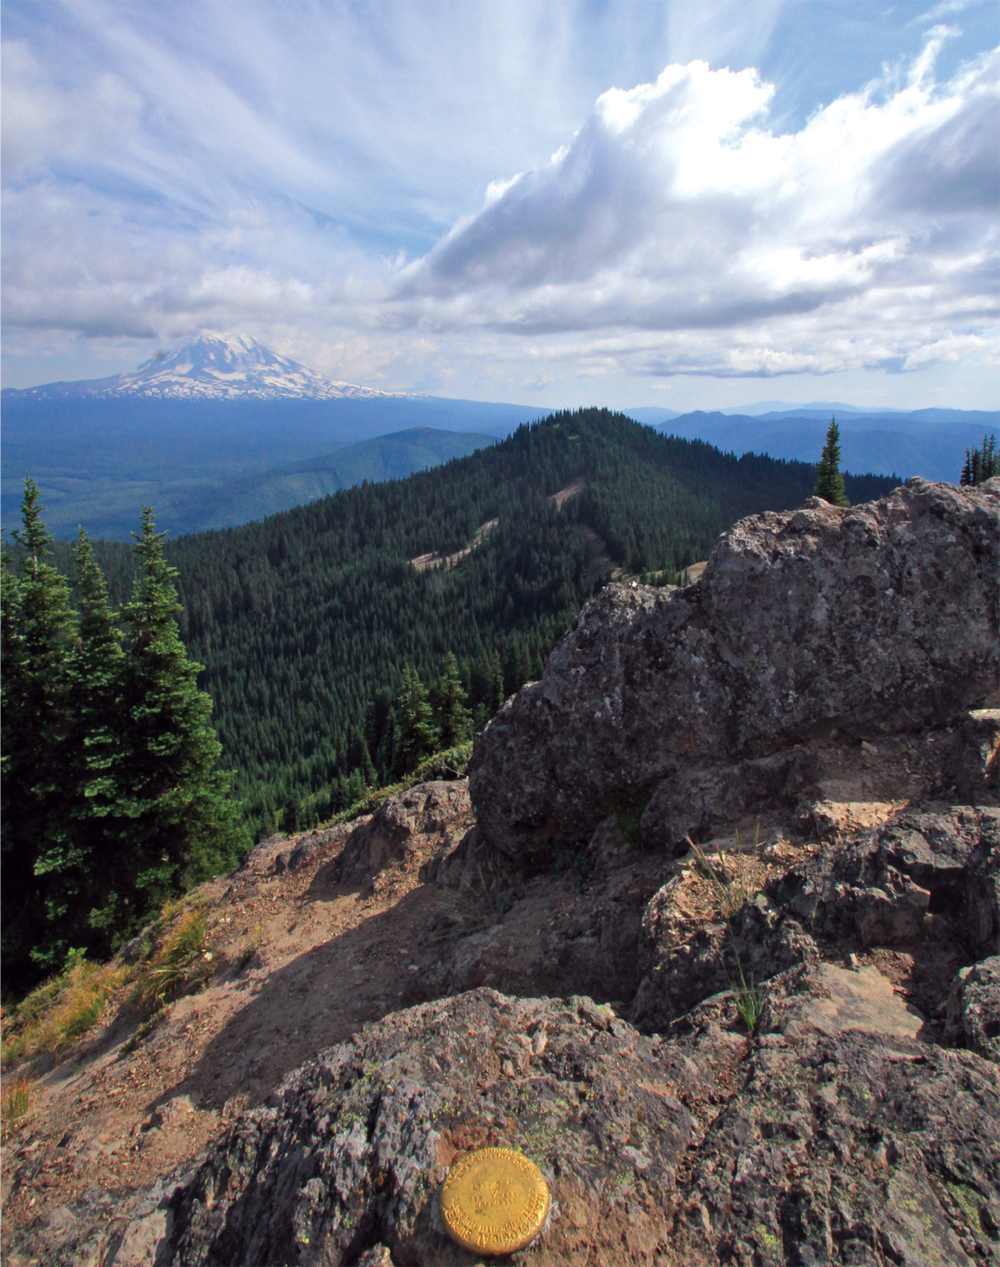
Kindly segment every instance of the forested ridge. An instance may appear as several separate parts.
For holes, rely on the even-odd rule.
[[[749,454],[737,459],[702,442],[673,439],[607,410],[584,410],[521,427],[503,442],[406,479],[368,484],[243,527],[188,536],[166,543],[165,556],[179,572],[180,628],[190,656],[205,666],[199,685],[211,696],[225,764],[236,768],[235,786],[255,824],[305,822],[332,814],[371,779],[387,780],[393,773],[392,728],[404,666],[412,665],[428,688],[438,682],[445,656],[452,651],[469,709],[481,725],[509,693],[541,672],[543,657],[614,568],[671,581],[687,565],[708,555],[718,534],[743,515],[798,505],[814,491],[816,467]],[[94,546],[116,601],[128,594],[133,564],[126,547],[99,542]],[[445,556],[466,548],[480,527],[496,518],[497,526],[453,568],[416,571],[410,560],[429,553]],[[847,477],[847,495],[855,502],[882,495],[892,484],[886,477]],[[557,507],[553,494],[576,482],[583,488]]]

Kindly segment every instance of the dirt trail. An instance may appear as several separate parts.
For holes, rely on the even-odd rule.
[[[444,556],[437,552],[432,552],[418,556],[409,561],[417,572],[421,572],[442,567],[446,570],[450,570],[477,548],[485,538],[499,523],[499,518],[495,518],[479,526],[468,546],[452,554]]]
[[[202,993],[181,998],[137,1050],[122,1056],[122,1046],[136,1025],[116,1018],[69,1058],[44,1072],[33,1085],[31,1114],[4,1150],[4,1222],[10,1230],[45,1206],[62,1204],[96,1182],[103,1188],[143,1186],[198,1151],[230,1117],[261,1101],[285,1074],[321,1049],[349,1037],[367,1023],[405,1005],[411,981],[427,963],[427,950],[418,948],[418,933],[432,922],[441,894],[409,875],[383,894],[333,883],[331,876],[351,825],[294,871],[270,875],[266,850],[233,878],[218,880],[199,893],[207,901],[208,951],[223,965],[234,960],[249,937],[260,938],[260,949],[242,972],[223,966]],[[286,853],[304,837],[281,842]]]

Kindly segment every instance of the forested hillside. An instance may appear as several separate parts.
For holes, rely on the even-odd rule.
[[[414,665],[428,688],[437,682],[446,653],[454,652],[470,709],[482,723],[509,693],[540,673],[544,654],[615,567],[672,581],[680,569],[707,556],[717,535],[745,514],[797,505],[814,491],[815,467],[750,455],[737,459],[703,443],[673,439],[607,411],[588,410],[521,427],[503,443],[407,479],[349,489],[318,502],[239,528],[184,537],[166,545],[166,555],[179,572],[182,635],[192,657],[206,666],[199,682],[215,702],[213,720],[253,819],[306,821],[332,813],[371,776],[390,778],[394,703],[406,664]],[[132,561],[126,547],[97,542],[97,553],[117,602],[130,591]],[[411,559],[460,553],[492,519],[498,522],[455,566],[416,570]],[[883,477],[846,478],[852,502],[879,496],[891,486]],[[553,495],[571,486],[579,490],[557,503]]]

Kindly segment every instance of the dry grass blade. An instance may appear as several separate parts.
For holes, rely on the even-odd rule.
[[[206,981],[212,970],[210,962],[204,955],[206,928],[204,916],[196,909],[187,912],[173,925],[152,960],[141,969],[132,997],[132,1002],[143,1017],[149,1017],[182,994],[198,988]]]
[[[498,923],[514,904],[506,870],[500,862],[494,860],[485,865],[479,864],[473,877],[464,881],[458,890],[445,890],[441,896],[441,906],[448,922],[447,926],[436,933],[435,940],[440,942],[482,931]]]
[[[767,877],[767,870],[756,854],[759,835],[759,824],[755,834],[753,855],[743,852],[740,832],[736,832],[736,850],[724,856],[718,849],[715,858],[710,860],[703,850],[688,837],[688,841],[696,860],[696,872],[711,885],[719,910],[727,925],[737,965],[739,984],[733,987],[737,1010],[751,1036],[756,1033],[762,1018],[764,1002],[763,994],[751,977],[749,984],[745,976],[738,950],[732,920],[761,889]]]
[[[710,884],[722,916],[727,921],[733,918],[762,888],[767,878],[767,868],[757,855],[756,851],[759,835],[759,827],[755,835],[753,853],[744,851],[739,831],[736,832],[736,850],[723,854],[719,848],[711,860],[700,847],[688,838],[688,843],[696,859],[696,872]]]
[[[58,1055],[83,1037],[103,1016],[108,998],[125,982],[126,970],[120,965],[95,965],[78,958],[64,972],[44,983],[23,1000],[4,1027],[2,1062],[4,1066],[38,1052]]]
[[[20,1121],[29,1111],[31,1103],[31,1083],[26,1077],[13,1080],[6,1080],[0,1094],[0,1133],[5,1141],[15,1129]]]

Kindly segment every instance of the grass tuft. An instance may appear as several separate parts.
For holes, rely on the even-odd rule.
[[[13,1080],[7,1080],[0,1092],[0,1136],[5,1140],[13,1133],[20,1121],[28,1113],[31,1103],[31,1083],[26,1077]]]
[[[736,834],[737,850],[725,856],[718,849],[714,859],[710,859],[699,846],[687,838],[696,860],[695,871],[711,885],[717,904],[729,931],[737,966],[739,985],[734,985],[730,980],[734,992],[737,1011],[751,1036],[755,1035],[762,1019],[764,1000],[762,992],[753,980],[747,981],[742,965],[732,924],[732,920],[762,887],[767,875],[766,868],[757,856],[759,823],[755,832],[753,854],[744,853],[738,828]]]
[[[442,941],[482,931],[500,922],[505,914],[513,907],[515,898],[505,865],[499,859],[490,859],[487,863],[478,865],[474,876],[463,880],[458,890],[443,890],[440,901],[448,920],[448,926],[438,934],[435,940]]]
[[[739,830],[736,831],[736,850],[724,854],[719,849],[711,860],[699,846],[688,840],[696,860],[696,872],[710,883],[721,914],[726,921],[730,920],[761,890],[767,878],[767,869],[756,854],[759,841],[759,824],[755,832],[753,853],[744,851]]]
[[[43,1052],[57,1056],[80,1040],[103,1016],[108,999],[125,981],[128,971],[120,964],[98,965],[77,956],[64,971],[36,988],[14,1009],[9,1020],[5,1020],[0,1062],[5,1067],[23,1058]]]
[[[173,924],[160,947],[149,962],[141,968],[130,1001],[144,1019],[150,1018],[178,997],[202,987],[213,971],[211,960],[206,957],[204,951],[206,924],[203,914],[197,909],[187,911]]]

